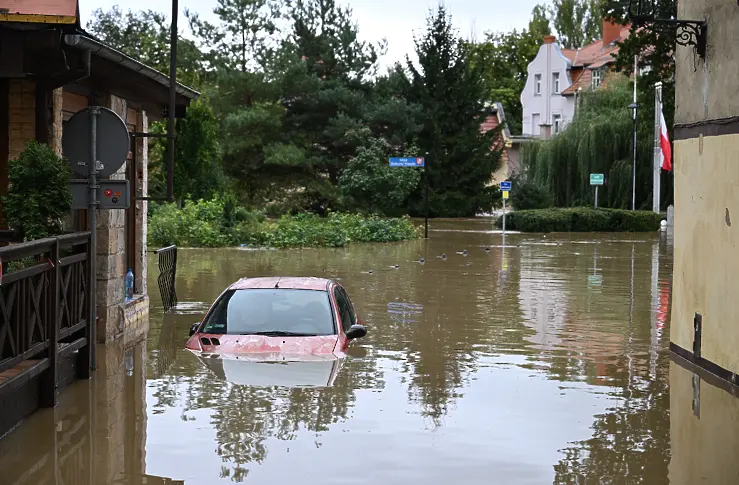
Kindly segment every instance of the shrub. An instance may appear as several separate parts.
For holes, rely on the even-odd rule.
[[[68,164],[47,145],[32,141],[17,159],[9,161],[8,168],[9,188],[8,195],[3,198],[5,217],[10,228],[15,231],[21,240],[34,240],[63,233],[63,222],[71,209],[72,197],[68,184],[70,172]]]
[[[649,211],[631,211],[618,209],[586,208],[554,208],[550,209],[515,211],[508,214],[506,220],[507,229],[525,232],[646,232],[655,231],[659,229],[662,216]],[[496,223],[497,227],[502,227],[502,220],[500,217]]]
[[[515,209],[520,210],[545,209],[553,206],[553,200],[547,189],[531,181],[527,181],[519,184],[515,184],[514,189],[511,194],[511,204]]]
[[[325,218],[312,213],[303,213],[292,216],[285,215],[276,220],[268,221],[262,212],[249,212],[244,208],[236,205],[233,199],[226,198],[209,201],[186,202],[182,210],[173,204],[162,205],[151,213],[149,220],[149,245],[162,247],[173,244],[186,247],[221,247],[243,244],[281,248],[294,247],[341,247],[352,242],[390,242],[416,238],[420,234],[408,217],[392,219],[354,214],[329,213]]]

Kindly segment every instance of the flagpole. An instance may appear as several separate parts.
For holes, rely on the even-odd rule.
[[[633,148],[632,171],[632,197],[631,206],[632,210],[636,210],[636,170],[637,148],[637,116],[638,111],[637,96],[638,66],[638,56],[635,55],[634,62],[634,80],[633,103],[633,110],[632,114],[633,120]]]
[[[662,95],[662,82],[655,83],[655,110],[654,114],[655,118],[654,133],[655,133],[654,142],[653,178],[653,212],[660,213],[660,193],[661,189],[660,185],[661,163],[661,146],[660,142],[661,134]]]

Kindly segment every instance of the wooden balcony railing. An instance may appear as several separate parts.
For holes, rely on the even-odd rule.
[[[0,247],[0,261],[2,268],[0,275],[0,400],[35,377],[41,376],[40,406],[55,406],[58,398],[58,362],[76,354],[76,375],[86,379],[94,367],[92,347],[95,341],[95,326],[89,322],[90,304],[94,304],[94,296],[89,294],[91,248],[89,231]],[[9,241],[0,235],[4,243]]]

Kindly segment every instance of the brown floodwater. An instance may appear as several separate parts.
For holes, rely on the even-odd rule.
[[[212,484],[241,482],[260,484],[592,484],[739,483],[739,399],[672,361],[668,351],[672,256],[671,241],[663,235],[566,234],[545,236],[508,234],[504,240],[485,219],[432,222],[431,240],[383,245],[356,245],[343,249],[272,251],[182,249],[178,256],[177,292],[180,302],[173,314],[163,315],[156,287],[156,266],[150,264],[151,328],[145,341],[101,347],[98,371],[92,380],[76,383],[64,393],[57,409],[39,411],[0,442],[0,484]],[[346,359],[287,365],[202,361],[183,349],[189,326],[200,318],[226,285],[243,276],[285,275],[319,275],[341,280],[369,329],[369,336],[354,344]]]

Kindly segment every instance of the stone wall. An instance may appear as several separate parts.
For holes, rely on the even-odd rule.
[[[16,159],[26,147],[29,142],[35,140],[35,83],[33,80],[19,79],[10,79],[9,84],[9,160]]]
[[[149,297],[146,295],[137,295],[130,301],[126,302],[124,317],[124,330],[123,339],[126,345],[130,342],[134,342],[141,339],[148,332],[149,326]]]
[[[64,95],[62,87],[52,91],[52,122],[50,142],[51,147],[58,155],[62,156],[63,114],[63,101]]]
[[[97,216],[97,310],[100,318],[98,324],[98,342],[109,342],[127,333],[126,306],[124,301],[126,265],[126,210],[100,210]],[[136,253],[139,284],[136,289],[138,293],[145,292],[146,260],[145,254],[146,213],[142,205],[142,212],[137,211],[137,247],[133,249]],[[125,100],[109,94],[105,99],[105,105],[117,113],[127,124],[146,129],[147,122],[145,113],[136,116],[135,120],[127,119],[137,111],[129,110]],[[137,172],[137,178],[131,190],[135,190],[140,186],[145,192],[146,170],[144,164]],[[136,147],[133,147],[145,162],[148,155],[146,145],[140,146],[138,142]],[[117,172],[111,175],[110,179],[126,179],[126,163]],[[144,300],[146,307],[146,329],[148,329],[148,297]]]

